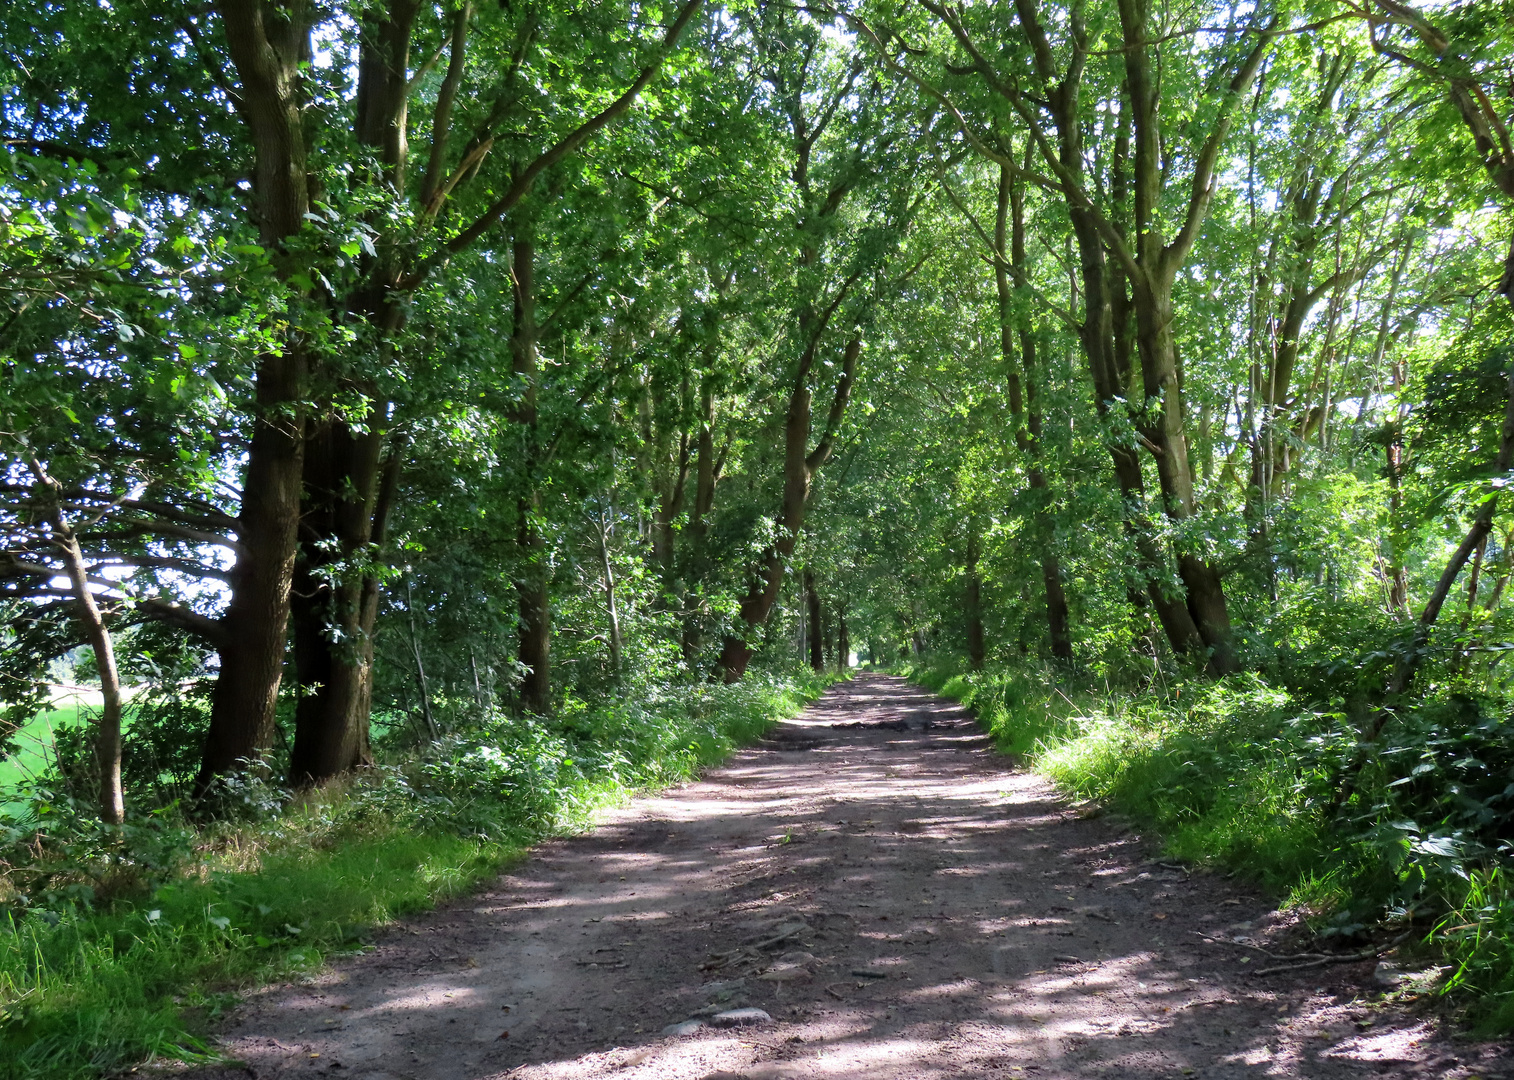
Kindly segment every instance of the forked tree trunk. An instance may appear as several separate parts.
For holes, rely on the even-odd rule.
[[[293,335],[259,362],[253,435],[248,451],[240,532],[242,543],[231,577],[232,597],[222,623],[221,673],[213,696],[211,725],[195,790],[198,797],[217,774],[260,757],[272,741],[285,644],[299,518],[306,386],[311,358],[302,339]],[[300,231],[310,206],[302,72],[311,54],[310,27],[324,9],[309,3],[275,5],[253,0],[221,0],[217,4],[240,95],[237,108],[253,144],[252,204],[264,245],[283,271],[285,241]],[[702,0],[686,0],[669,24],[660,46],[623,93],[517,171],[511,184],[488,208],[426,260],[416,261],[407,239],[382,238],[367,270],[369,287],[349,303],[349,314],[367,324],[387,348],[399,328],[403,302],[434,268],[488,234],[532,189],[537,179],[626,112],[660,69],[702,7]],[[381,163],[386,196],[407,197],[408,111],[412,88],[409,54],[419,0],[388,0],[365,7],[361,26],[354,138]],[[354,652],[344,641],[319,658],[308,625],[302,654],[312,678],[331,677],[304,688],[332,698],[318,709],[324,720],[302,744],[299,774],[315,780],[335,761],[363,759],[371,695],[372,629],[377,608],[377,583],[370,578],[333,601],[327,626],[363,630]],[[473,5],[465,3],[452,14],[448,66],[432,115],[430,151],[419,194],[417,221],[431,225],[461,179],[472,175],[494,138],[485,138],[471,165],[446,176],[453,111],[466,67],[465,51]],[[377,445],[334,485],[360,505],[373,506]],[[545,647],[539,650],[539,678],[546,680]],[[382,424],[385,403],[373,400],[374,417]],[[314,540],[348,542],[341,536],[315,536]],[[381,521],[368,526],[373,536],[383,531]],[[316,706],[305,711],[313,724]]]
[[[311,787],[371,762],[368,727],[372,701],[373,641],[378,602],[378,580],[370,567],[331,570],[331,559],[356,562],[372,557],[383,542],[398,483],[400,460],[396,454],[380,466],[381,427],[359,434],[343,423],[330,421],[312,429],[307,439],[304,527],[319,537],[334,538],[340,546],[336,552],[323,551],[310,543],[303,548],[292,605],[295,673],[302,692],[295,712],[295,734],[289,770],[291,785]]]
[[[1213,175],[1228,132],[1235,104],[1250,88],[1271,45],[1278,16],[1255,41],[1230,80],[1219,114],[1194,159],[1189,198],[1180,228],[1170,243],[1163,234],[1158,213],[1166,177],[1163,161],[1159,80],[1153,68],[1152,14],[1149,0],[1118,0],[1124,45],[1125,94],[1132,134],[1131,186],[1133,249],[1119,248],[1133,291],[1136,336],[1146,399],[1159,401],[1156,416],[1143,418],[1142,435],[1154,455],[1167,517],[1180,525],[1194,518],[1196,511],[1174,320],[1173,283],[1209,212],[1215,189]],[[1187,546],[1177,551],[1178,572],[1186,591],[1188,612],[1209,653],[1209,669],[1221,675],[1240,670],[1218,567]]]
[[[208,734],[193,793],[202,795],[215,777],[243,763],[255,763],[272,743],[283,667],[291,585],[295,561],[303,455],[303,418],[309,360],[303,338],[291,333],[280,347],[263,354],[257,364],[252,437],[248,446],[240,515],[240,545],[231,574],[231,597],[222,621],[224,636]],[[302,126],[303,90],[300,67],[308,60],[311,8],[300,8],[277,20],[265,20],[262,4],[225,0],[219,5],[229,56],[240,80],[239,110],[253,145],[252,203],[264,246],[280,260],[287,240],[302,230],[309,207],[306,141]]]

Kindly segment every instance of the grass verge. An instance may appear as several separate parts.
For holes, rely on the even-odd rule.
[[[686,779],[802,707],[825,687],[822,678],[755,675],[737,686],[668,689],[649,701],[574,708],[552,728],[499,718],[321,798],[288,804],[246,784],[235,792],[247,805],[276,804],[262,819],[198,830],[167,813],[131,823],[119,834],[74,823],[70,834],[44,812],[43,829],[10,827],[7,908],[0,926],[0,1079],[77,1080],[123,1072],[155,1058],[202,1061],[215,1056],[206,1034],[241,989],[315,971],[331,954],[359,949],[372,929],[477,887],[542,836],[585,827],[595,809],[632,793]],[[23,866],[14,847],[45,844],[44,858]]]

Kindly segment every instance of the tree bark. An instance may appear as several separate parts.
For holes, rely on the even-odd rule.
[[[695,491],[687,528],[688,540],[685,569],[684,607],[682,645],[685,662],[692,667],[696,662],[703,638],[701,626],[703,587],[708,570],[707,544],[709,528],[708,518],[712,510],[724,456],[715,449],[715,407],[714,376],[707,370],[701,384],[700,419],[695,448]]]
[[[1263,33],[1229,82],[1225,107],[1206,138],[1194,162],[1190,196],[1182,227],[1169,243],[1157,219],[1165,181],[1158,81],[1152,68],[1149,0],[1119,0],[1120,23],[1125,46],[1126,97],[1133,139],[1132,188],[1134,252],[1122,250],[1132,288],[1136,320],[1136,336],[1146,398],[1159,400],[1156,416],[1143,416],[1142,433],[1154,456],[1167,517],[1179,525],[1192,519],[1197,511],[1186,430],[1186,415],[1174,323],[1173,284],[1207,214],[1215,192],[1213,176],[1235,102],[1250,88],[1271,45],[1271,26]],[[1179,547],[1177,561],[1191,619],[1209,652],[1210,669],[1219,676],[1240,670],[1219,569],[1190,548]]]
[[[121,773],[122,749],[123,696],[110,633],[90,586],[88,569],[76,535],[65,518],[58,500],[58,486],[35,459],[32,467],[41,482],[53,490],[49,516],[52,527],[52,542],[61,555],[74,599],[75,614],[96,662],[102,688],[102,710],[95,726],[93,749],[100,820],[108,825],[120,825],[124,820],[124,797]]]
[[[817,588],[813,572],[807,567],[804,572],[803,577],[806,604],[808,660],[812,670],[818,673],[824,671],[821,600]]]
[[[1102,422],[1127,397],[1132,374],[1128,346],[1129,301],[1126,295],[1126,275],[1116,259],[1112,265],[1099,214],[1087,200],[1085,159],[1080,97],[1089,39],[1081,4],[1069,9],[1068,33],[1073,49],[1064,69],[1059,66],[1039,17],[1037,0],[1015,0],[1019,20],[1031,43],[1036,71],[1051,89],[1047,101],[1056,135],[1056,164],[1060,167],[1078,258],[1084,312],[1077,332],[1090,373],[1096,410]],[[1123,507],[1122,525],[1135,554],[1134,579],[1127,584],[1127,598],[1141,620],[1148,605],[1154,610],[1175,654],[1182,656],[1202,651],[1203,641],[1183,598],[1168,586],[1168,562],[1147,519],[1145,486],[1138,449],[1121,441],[1109,440],[1107,446]],[[1113,171],[1114,203],[1125,203],[1125,172],[1129,138],[1129,110],[1122,110],[1118,124]]]
[[[355,432],[346,424],[333,420],[310,426],[307,439],[303,528],[309,532],[298,564],[293,606],[295,675],[301,690],[288,778],[295,787],[311,787],[371,762],[368,727],[372,701],[373,640],[378,604],[378,583],[373,568],[363,563],[378,557],[397,489],[401,460],[396,449],[381,466],[382,427],[376,423],[366,432]],[[335,552],[311,542],[331,538],[339,545]]]
[[[964,586],[963,609],[968,660],[972,670],[981,670],[985,662],[985,644],[982,614],[982,582],[979,570],[979,544],[977,527],[975,523],[969,525],[964,563]]]
[[[608,514],[601,512],[597,524],[596,532],[603,576],[609,635],[610,662],[613,679],[618,683],[622,675],[622,640],[614,574],[609,549],[610,518]]]
[[[811,397],[807,382],[819,341],[818,329],[807,346],[790,393],[785,422],[784,489],[777,521],[777,538],[765,553],[753,583],[740,601],[739,614],[749,633],[764,625],[779,595],[787,562],[794,552],[805,515],[812,477],[830,457],[855,378],[862,345],[860,337],[854,335],[845,347],[824,434],[813,450],[808,450],[811,427]],[[745,636],[727,635],[717,663],[717,677],[729,684],[740,680],[754,653]]]
[[[525,669],[520,688],[521,707],[527,712],[545,716],[551,709],[550,647],[551,643],[551,616],[546,543],[535,521],[540,511],[537,396],[539,375],[537,352],[534,281],[534,242],[525,226],[518,228],[513,242],[511,270],[514,314],[511,337],[512,367],[523,386],[522,399],[516,411],[523,448],[523,490],[517,501],[518,617],[518,660]]]
[[[427,677],[425,672],[419,634],[419,629],[416,621],[411,583],[407,575],[405,583],[405,593],[407,624],[412,654],[416,684],[421,714],[427,737],[432,743],[440,737],[440,730],[433,713]]]
[[[273,741],[278,693],[282,675],[300,509],[304,403],[309,366],[306,342],[293,331],[280,348],[261,355],[257,367],[252,439],[248,447],[240,516],[242,544],[231,573],[231,597],[223,619],[224,637],[210,723],[194,793],[198,799],[216,777],[242,763],[255,764]],[[254,147],[252,198],[262,240],[281,268],[286,241],[301,230],[309,206],[301,66],[309,58],[313,5],[299,4],[276,19],[268,19],[259,0],[225,0],[219,5],[229,53],[241,81],[241,113]]]
[[[288,618],[302,474],[304,400],[311,362],[302,339],[294,336],[261,360],[257,377],[257,410],[244,482],[243,547],[235,567],[210,730],[195,791],[202,794],[216,774],[260,756],[272,740]],[[254,145],[253,214],[282,274],[284,241],[302,229],[311,199],[303,118],[302,66],[311,60],[310,30],[323,11],[309,0],[275,4],[260,0],[222,0],[217,5],[239,85],[237,107]],[[302,605],[296,647],[309,679],[301,699],[328,699],[304,708],[310,738],[301,740],[297,777],[316,782],[334,760],[363,761],[371,696],[371,633],[377,605],[376,581],[345,585],[319,607]],[[626,112],[657,73],[703,5],[701,0],[685,0],[646,66],[617,98],[516,171],[510,186],[479,217],[423,260],[403,238],[383,236],[365,271],[368,283],[347,302],[348,315],[375,330],[381,347],[389,348],[403,322],[403,302],[431,271],[487,233],[530,192],[537,178]],[[409,54],[419,0],[386,0],[363,10],[353,137],[380,161],[389,196],[407,195]],[[494,140],[491,131],[450,177],[444,177],[454,106],[462,87],[472,4],[464,4],[451,18],[448,69],[433,112],[427,168],[420,182],[419,222],[430,225],[461,179],[472,175]],[[375,503],[374,481],[380,444],[332,419],[324,421],[334,444],[349,442],[363,452],[314,465],[316,474],[330,477],[340,513]],[[383,525],[376,521],[343,534],[310,538],[337,545],[342,559],[359,558]],[[372,388],[356,387],[370,396],[373,420],[380,431],[388,406]],[[346,751],[304,751],[317,744],[359,748],[355,757]],[[356,647],[342,635],[356,624],[364,633]],[[538,658],[545,673],[545,645]]]

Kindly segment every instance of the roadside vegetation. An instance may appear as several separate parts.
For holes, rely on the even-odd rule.
[[[380,763],[350,782],[297,800],[259,776],[239,775],[225,785],[214,823],[193,823],[176,804],[129,816],[121,828],[101,826],[89,800],[77,799],[55,773],[26,785],[29,828],[4,833],[6,922],[0,928],[0,1076],[9,1079],[114,1075],[153,1058],[191,1060],[215,1056],[205,1033],[241,991],[271,981],[314,973],[332,954],[361,949],[375,929],[479,886],[541,837],[584,828],[597,808],[645,790],[684,780],[800,708],[829,681],[806,673],[795,678],[759,673],[735,686],[697,686],[575,711],[573,723],[548,725],[494,715],[459,725],[436,743],[419,748],[400,738],[379,741]]]
[[[1488,1034],[1514,1030],[1514,896],[1509,891],[1506,806],[1514,749],[1514,723],[1495,703],[1454,693],[1426,697],[1364,750],[1349,714],[1305,678],[1273,682],[1252,674],[1217,682],[1194,680],[1122,690],[1077,674],[1025,663],[974,670],[943,657],[903,667],[901,673],[970,707],[1002,748],[1076,798],[1094,801],[1155,832],[1172,858],[1219,867],[1258,881],[1303,915],[1322,941],[1342,952],[1373,934],[1403,936],[1424,963],[1444,965],[1436,987]],[[1349,776],[1355,792],[1346,804],[1339,798]]]

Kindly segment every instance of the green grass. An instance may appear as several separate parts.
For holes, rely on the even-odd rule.
[[[264,823],[195,830],[180,822],[148,820],[132,826],[121,846],[83,831],[73,849],[61,844],[53,854],[56,873],[21,906],[25,917],[0,916],[0,1080],[85,1080],[125,1072],[153,1059],[201,1060],[214,1055],[207,1033],[240,989],[317,970],[332,953],[359,949],[373,928],[473,889],[523,853],[535,837],[583,828],[600,806],[690,776],[804,706],[826,683],[805,674],[791,679],[757,676],[733,687],[695,687],[646,702],[570,708],[568,721],[583,737],[576,743],[536,732],[523,742],[520,724],[504,723],[436,747],[428,759],[393,765],[343,789],[291,806]],[[182,846],[176,861],[161,855]]]
[[[22,727],[17,734],[17,748],[13,754],[0,760],[0,802],[5,801],[16,784],[45,770],[50,764],[51,749],[55,731],[78,724],[80,707],[75,703],[60,703],[58,708],[39,713],[32,721]]]
[[[393,831],[358,837],[329,850],[281,853],[264,859],[255,871],[211,874],[206,880],[181,881],[158,888],[147,903],[118,905],[114,910],[66,912],[55,925],[34,916],[0,931],[0,998],[6,1002],[0,1034],[0,1074],[9,1077],[85,1077],[112,1073],[155,1057],[197,1060],[211,1055],[202,1033],[231,999],[226,991],[319,967],[327,954],[359,946],[364,931],[468,890],[498,870],[519,848],[474,839]]]
[[[80,705],[75,702],[60,701],[58,707],[40,713],[18,731],[16,738],[16,749],[12,754],[0,760],[0,813],[13,812],[21,807],[17,791],[18,785],[43,773],[52,765],[52,750],[55,733],[80,722]]]

